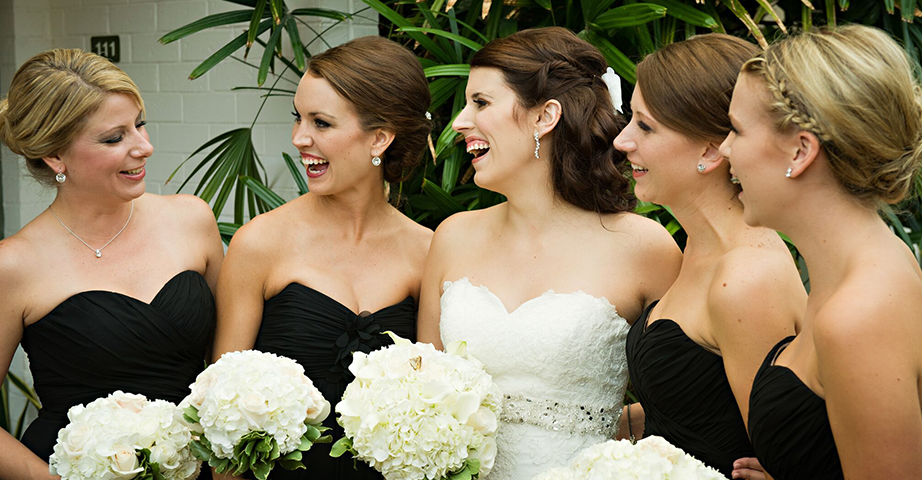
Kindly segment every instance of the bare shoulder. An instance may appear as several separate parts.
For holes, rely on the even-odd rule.
[[[793,258],[787,251],[751,246],[740,246],[729,251],[718,260],[710,290],[713,298],[717,300],[725,299],[736,302],[742,299],[774,292],[781,293],[793,286],[802,291]]]
[[[861,345],[887,346],[889,352],[902,348],[917,352],[922,348],[922,281],[911,268],[881,268],[852,272],[816,313],[814,338],[818,352],[842,351],[857,348]]]
[[[415,249],[422,249],[424,252],[428,250],[434,234],[432,230],[418,223],[401,212],[398,213],[400,220],[400,235],[406,240],[409,245]]]
[[[602,215],[602,224],[608,232],[618,234],[622,238],[628,240],[628,244],[637,249],[640,254],[660,255],[664,254],[669,255],[681,252],[671,235],[661,224],[656,221],[631,212]]]
[[[23,277],[29,270],[28,265],[37,253],[36,248],[30,241],[28,234],[21,232],[0,241],[0,290],[4,290],[20,283]]]
[[[141,200],[157,209],[161,214],[165,214],[177,219],[192,223],[199,224],[204,222],[211,223],[216,221],[210,206],[203,200],[196,196],[188,194],[160,195],[149,193],[145,193]]]
[[[435,231],[432,241],[434,247],[437,245],[455,245],[471,238],[479,233],[496,218],[500,211],[505,208],[504,203],[485,209],[461,212],[452,215],[441,222]]]

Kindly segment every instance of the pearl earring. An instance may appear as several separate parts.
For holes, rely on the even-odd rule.
[[[66,180],[66,176],[63,172],[62,170],[55,175],[55,179],[57,183],[64,183]]]
[[[786,172],[785,177],[787,178],[791,178],[792,176],[792,171],[793,171],[791,167],[789,167]]]
[[[539,159],[539,151],[540,145],[539,136],[537,131],[534,132],[534,137],[536,145],[534,154],[536,159]]]
[[[378,156],[377,155],[373,157],[371,161],[372,165],[376,167],[380,166],[382,162],[382,159]]]

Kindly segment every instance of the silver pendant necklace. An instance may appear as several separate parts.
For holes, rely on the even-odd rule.
[[[134,201],[132,200],[128,219],[122,228],[108,241],[101,247],[97,249],[92,247],[82,239],[65,224],[64,223],[49,206],[48,209],[61,225],[72,235],[87,247],[95,253],[96,258],[101,258],[103,249],[105,248],[121,234],[129,224],[133,214]]]

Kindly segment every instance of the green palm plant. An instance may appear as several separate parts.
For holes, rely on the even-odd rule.
[[[25,420],[30,409],[34,408],[38,411],[41,407],[36,392],[19,377],[12,373],[8,373],[0,386],[0,428],[7,431],[17,439],[21,439],[25,425]],[[14,417],[11,409],[10,400],[11,386],[20,392],[26,398],[26,402],[18,416]]]
[[[277,16],[259,7],[268,0],[227,0],[252,8],[226,17],[210,16],[169,33],[161,41],[171,41],[212,26],[249,21],[248,30],[195,69],[192,76],[199,75],[249,42],[260,42],[266,46],[259,68],[258,82],[265,95],[294,95],[291,90],[262,86],[276,56],[287,72],[302,75],[304,67],[297,54],[308,55],[289,31],[296,57],[289,60],[279,55],[280,29],[293,27],[299,15],[322,15],[340,22],[371,11],[378,14],[383,32],[415,53],[430,80],[431,110],[436,124],[432,153],[426,153],[421,167],[406,181],[391,187],[394,202],[411,218],[432,228],[452,213],[491,206],[503,200],[500,195],[479,188],[470,181],[473,172],[469,159],[450,124],[464,106],[464,95],[471,56],[487,42],[525,28],[556,25],[568,28],[600,49],[611,67],[630,85],[635,82],[636,61],[667,44],[701,33],[721,32],[750,38],[763,46],[776,37],[822,25],[851,22],[869,24],[886,30],[900,42],[918,67],[922,53],[922,24],[914,22],[921,0],[875,0],[852,2],[845,0],[760,0],[744,2],[740,0],[443,0],[363,0],[366,6],[355,13],[289,10],[282,1],[271,1]],[[216,216],[222,209],[235,185],[234,224],[221,225],[226,239],[245,218],[277,206],[284,200],[264,185],[260,162],[248,140],[248,132],[244,130],[213,139],[193,154],[217,145],[195,169],[209,168],[195,191],[213,203]],[[886,214],[896,233],[917,249],[922,235],[918,203],[910,208]],[[668,208],[641,202],[636,211],[659,221],[684,245],[685,233]],[[285,161],[295,179],[304,181],[301,173],[288,157]],[[315,32],[315,38],[305,45],[323,40],[323,32]]]

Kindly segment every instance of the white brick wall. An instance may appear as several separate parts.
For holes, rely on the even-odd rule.
[[[249,125],[262,102],[257,91],[230,91],[234,86],[255,86],[256,69],[232,59],[226,60],[212,71],[191,82],[187,76],[202,61],[244,30],[244,24],[208,30],[168,45],[161,45],[157,40],[164,34],[205,15],[241,9],[241,5],[219,0],[0,0],[0,12],[11,11],[12,15],[0,14],[0,52],[6,51],[7,68],[0,68],[0,93],[5,92],[16,67],[36,53],[55,47],[91,49],[90,36],[119,35],[122,59],[118,65],[138,84],[147,105],[149,132],[156,151],[148,163],[147,190],[158,193],[174,193],[184,177],[180,176],[168,185],[163,184],[184,157],[210,138],[231,129]],[[270,98],[254,130],[254,145],[267,169],[273,188],[285,198],[293,198],[297,192],[282,162],[281,151],[295,153],[290,141],[290,98]],[[22,168],[7,160],[4,171],[4,207],[6,214],[4,233],[9,236],[45,208],[53,191],[36,194],[32,179],[22,178]],[[356,36],[377,34],[376,17],[366,10],[366,19],[345,23],[325,33],[326,43],[336,45]],[[289,7],[323,7],[349,12],[364,8],[360,0],[288,0]],[[335,22],[325,19],[308,21],[319,32]],[[257,64],[263,51],[257,44],[246,61]],[[315,37],[309,29],[302,27],[301,36],[306,43]],[[326,48],[325,42],[315,41],[310,48],[313,53]],[[15,23],[14,35],[3,36],[8,23]],[[198,161],[193,158],[182,171],[189,171]],[[278,85],[293,89],[295,85],[284,80]],[[286,76],[296,83],[297,78],[290,73]]]
[[[189,160],[169,184],[165,183],[170,174],[197,148],[211,138],[234,128],[249,126],[262,100],[255,91],[230,91],[234,86],[255,86],[255,69],[232,59],[227,60],[199,79],[190,82],[187,78],[192,69],[244,29],[243,25],[205,31],[166,46],[157,41],[163,34],[208,14],[237,10],[245,7],[220,0],[0,0],[0,96],[5,96],[16,69],[33,55],[52,48],[91,48],[90,36],[119,35],[121,45],[121,60],[119,65],[139,86],[147,108],[148,130],[156,153],[148,160],[146,181],[149,192],[173,194],[203,156]],[[297,153],[290,141],[291,127],[290,98],[269,98],[253,131],[254,146],[267,170],[270,186],[285,198],[293,199],[297,191],[282,160],[281,152]],[[53,199],[54,190],[41,187],[25,174],[24,162],[4,147],[0,147],[2,166],[2,206],[4,214],[4,236],[12,235],[44,210]],[[334,46],[356,36],[377,34],[376,17],[366,10],[364,19],[338,26],[324,36]],[[364,7],[360,0],[286,0],[290,8],[321,7],[350,12]],[[25,357],[20,349],[14,358],[11,370],[31,382]],[[311,20],[310,25],[319,31],[333,24],[331,20]],[[250,53],[248,63],[258,63],[262,50],[257,44]],[[12,408],[16,413],[23,405],[24,399],[13,391]],[[314,34],[302,26],[301,37],[306,43],[314,38]],[[318,40],[309,47],[315,54],[327,46]],[[230,221],[233,207],[229,203],[221,220]],[[197,183],[196,178],[182,191],[191,193]],[[283,81],[278,85],[294,90],[295,84]],[[296,83],[295,75],[287,76]]]

